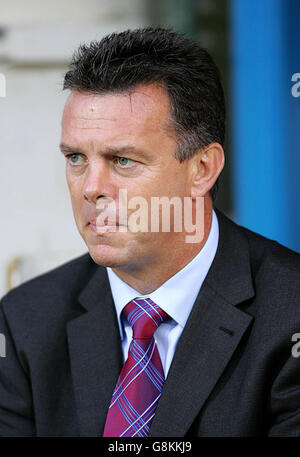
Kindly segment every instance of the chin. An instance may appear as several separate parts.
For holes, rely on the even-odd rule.
[[[96,264],[106,267],[116,268],[117,267],[121,267],[127,265],[129,260],[126,255],[122,255],[119,249],[113,248],[111,246],[103,245],[97,246],[88,246],[90,255]]]

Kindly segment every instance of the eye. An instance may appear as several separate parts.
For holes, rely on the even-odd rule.
[[[72,164],[70,165],[81,165],[83,162],[83,157],[82,155],[77,153],[73,153],[66,156],[67,160]]]
[[[117,157],[116,160],[117,160],[117,164],[123,168],[129,168],[134,162],[133,160],[123,157]]]

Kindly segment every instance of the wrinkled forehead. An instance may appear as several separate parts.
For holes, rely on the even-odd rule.
[[[70,94],[66,102],[63,114],[62,123],[63,128],[66,127],[84,129],[105,129],[116,125],[125,129],[140,128],[144,126],[155,129],[160,128],[162,124],[166,124],[170,116],[170,104],[168,95],[164,89],[155,85],[141,86],[131,91],[120,93],[115,93],[95,94],[73,90]]]

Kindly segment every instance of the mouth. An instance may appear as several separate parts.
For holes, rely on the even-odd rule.
[[[118,230],[118,227],[120,227],[120,224],[117,223],[113,224],[110,223],[98,224],[95,222],[92,221],[87,224],[93,232],[97,234],[101,234],[109,232],[114,232]]]

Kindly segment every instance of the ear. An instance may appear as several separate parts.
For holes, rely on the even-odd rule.
[[[225,162],[225,155],[222,146],[218,143],[212,143],[200,150],[190,159],[190,183],[191,187],[190,192],[193,199],[197,197],[204,197],[214,185],[224,166]]]

